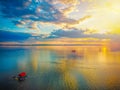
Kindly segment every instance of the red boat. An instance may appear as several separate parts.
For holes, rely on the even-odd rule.
[[[20,77],[26,77],[27,76],[26,72],[22,72],[17,75]]]
[[[77,52],[75,51],[77,50],[72,50],[73,53]]]
[[[16,76],[13,76],[14,79],[20,81],[24,81],[25,80],[27,76],[26,72],[22,72],[20,73]]]

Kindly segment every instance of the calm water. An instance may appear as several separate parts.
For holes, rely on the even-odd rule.
[[[98,47],[97,45],[96,47],[92,46],[48,46],[34,46],[32,47],[1,47],[0,50],[0,90],[120,90],[120,51],[118,50],[111,50],[111,49],[104,46]],[[13,80],[12,75],[16,75],[20,72],[24,72],[23,71],[27,72],[28,76],[28,77],[25,81],[21,82],[19,82],[15,80]]]

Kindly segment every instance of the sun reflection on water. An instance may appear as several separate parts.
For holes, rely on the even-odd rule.
[[[17,71],[15,72],[26,71],[29,75],[29,79],[25,81],[24,89],[26,86],[30,90],[34,89],[32,88],[34,87],[38,89],[47,90],[89,90],[89,89],[93,90],[112,89],[116,89],[120,88],[120,71],[119,73],[120,65],[120,51],[111,51],[110,47],[104,46],[53,46],[40,46],[36,47],[27,47],[27,49],[21,49],[19,50],[13,49],[10,51],[8,51],[12,53],[5,52],[2,58],[2,61],[6,62],[3,65],[3,62],[0,64],[2,68],[0,68],[2,72],[2,69],[6,69],[8,67],[9,69],[6,70],[6,73],[10,71],[11,68],[11,73],[15,70]],[[9,57],[11,58],[3,57],[7,55],[11,56]],[[4,73],[2,77],[6,78]],[[16,67],[14,69],[9,66]],[[9,62],[9,65],[6,64]]]
[[[117,73],[116,70],[117,72],[116,68],[120,68],[117,64],[120,64],[118,59],[120,58],[118,55],[120,55],[120,52],[117,52],[113,53],[108,47],[104,46],[100,47],[61,47],[44,47],[42,48],[46,49],[47,54],[42,55],[47,58],[42,58],[45,59],[50,59],[45,61],[47,61],[48,62],[44,62],[40,56],[40,52],[42,52],[41,47],[37,48],[37,52],[32,51],[33,59],[32,58],[32,63],[34,70],[37,70],[38,67],[41,68],[42,75],[48,74],[53,73],[53,71],[51,72],[49,71],[53,70],[58,73],[62,79],[62,82],[60,83],[64,83],[67,86],[66,89],[73,90],[78,90],[76,89],[81,88],[83,89],[85,87],[79,87],[82,86],[78,84],[81,84],[79,80],[83,81],[81,80],[83,79],[84,83],[86,83],[88,86],[85,88],[96,88],[111,87],[111,88],[115,87],[116,83],[120,78],[116,76],[120,74],[120,72],[119,71],[118,74],[116,74],[105,75],[105,73]],[[49,52],[48,54],[49,49],[53,54],[56,54],[55,56],[53,55],[52,58]],[[79,79],[81,75],[85,78]],[[72,50],[74,50],[77,52],[72,52]],[[42,78],[44,76],[41,76],[41,77]],[[106,79],[105,80],[105,81],[102,80]],[[59,77],[58,80],[59,82]],[[47,72],[49,73],[46,73]]]

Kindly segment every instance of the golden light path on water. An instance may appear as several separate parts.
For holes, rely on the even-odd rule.
[[[66,87],[66,90],[78,90],[82,85],[82,89],[87,89],[85,88],[91,89],[95,89],[104,88],[111,89],[118,88],[120,83],[120,77],[119,79],[120,71],[119,73],[120,65],[120,51],[111,51],[111,49],[109,47],[105,46],[36,46],[38,47],[34,46],[36,47],[32,47],[31,52],[31,57],[30,55],[31,61],[31,65],[34,71],[34,73],[39,73],[39,77],[42,78],[46,78],[43,76],[51,74],[54,76],[48,76],[48,77],[50,80],[49,84],[52,86],[47,88],[51,89],[57,89],[56,85],[55,87],[54,85],[58,84],[58,87],[65,87],[64,90]],[[59,73],[59,77],[57,77],[57,81],[53,80],[55,79],[54,77],[55,73]],[[52,57],[57,58],[53,61],[50,59],[51,57],[51,51],[54,55]],[[24,68],[20,68],[23,70],[27,68],[28,68],[27,65],[22,64]],[[83,84],[80,82],[84,82]],[[74,50],[73,52],[71,51]],[[83,86],[88,86],[86,87]]]

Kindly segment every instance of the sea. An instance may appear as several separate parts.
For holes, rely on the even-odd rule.
[[[0,49],[0,90],[120,90],[120,50],[115,49],[115,50],[112,49],[106,46],[1,46]],[[18,76],[19,72],[20,74],[22,72],[26,72],[27,76],[26,78],[25,76],[25,80],[21,81],[18,80],[13,78],[14,76]]]

